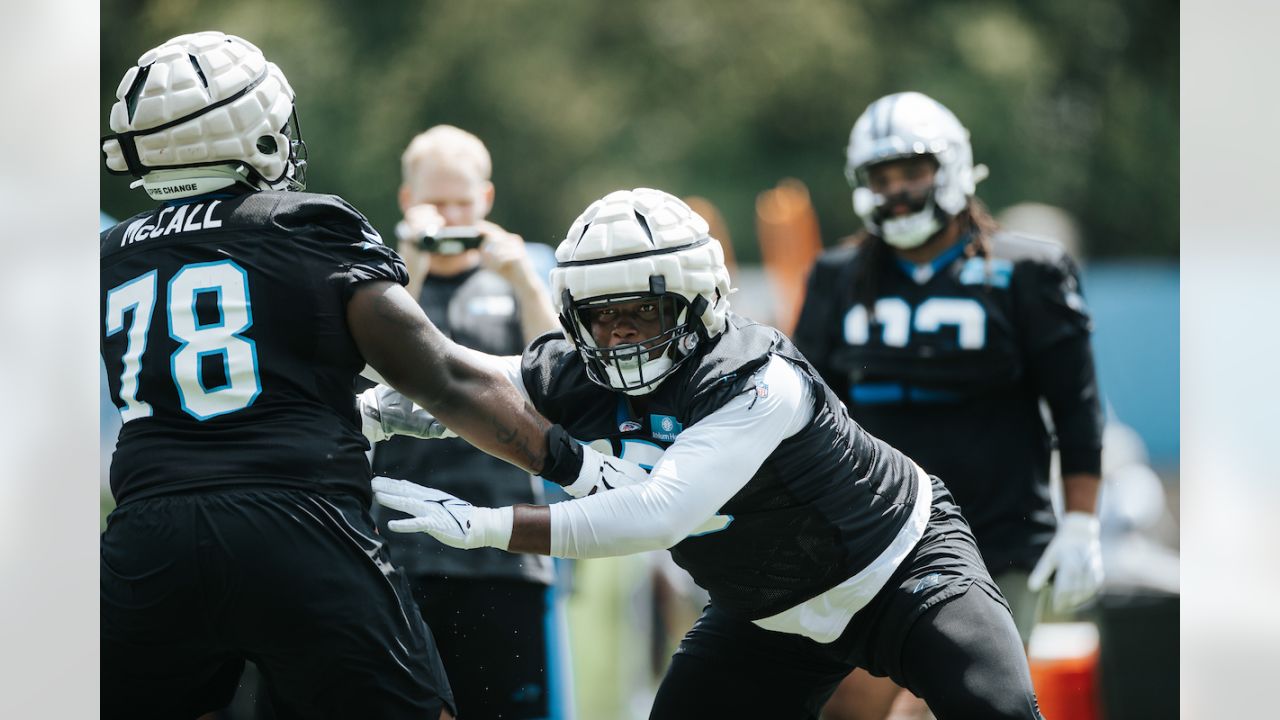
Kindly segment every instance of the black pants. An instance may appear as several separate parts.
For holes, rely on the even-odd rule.
[[[130,502],[113,511],[101,540],[101,706],[103,718],[192,718],[228,704],[246,658],[260,668],[278,718],[437,718],[442,706],[455,707],[434,642],[413,604],[406,579],[390,563],[364,506],[356,498],[274,490],[247,490],[160,497]]]
[[[547,627],[551,617],[551,587],[529,581],[455,577],[442,578],[415,578],[410,581],[415,599],[427,624],[432,628],[462,718],[469,720],[530,720],[550,717],[553,704],[551,675],[556,669],[549,651]]]
[[[682,642],[658,690],[651,716],[652,720],[696,720],[707,716],[807,720],[816,718],[840,681],[855,667],[864,667],[875,675],[888,676],[927,701],[938,720],[1013,719],[1040,720],[1025,654],[1008,607],[987,573],[972,536],[945,488],[934,478],[934,505],[925,535],[874,599],[856,614],[840,638],[826,645],[799,635],[765,630],[744,619],[729,617],[710,604]]]

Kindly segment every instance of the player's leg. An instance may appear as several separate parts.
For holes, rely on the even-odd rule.
[[[902,689],[889,678],[872,676],[865,670],[859,668],[850,673],[840,684],[823,710],[822,720],[884,720],[888,718]]]
[[[1005,605],[985,585],[974,583],[963,593],[939,603],[919,617],[906,637],[901,651],[900,670],[902,683],[924,699],[939,720],[974,718],[1041,720],[1025,654],[1011,615]]]
[[[943,483],[932,478],[933,503],[925,534],[866,611],[861,626],[869,630],[866,656],[860,659],[874,675],[886,675],[924,700],[937,718],[1038,718],[1026,658],[1007,605],[991,579],[970,528]]]
[[[992,577],[1009,605],[1018,632],[1024,648],[1029,645],[1031,633],[1041,616],[1044,606],[1045,590],[1032,592],[1027,586],[1029,571],[1021,569],[1010,569]]]
[[[231,700],[244,662],[240,655],[221,646],[209,633],[196,550],[197,541],[192,523],[194,510],[191,498],[158,498],[130,503],[112,512],[100,543],[100,707],[103,718],[154,718],[193,717],[225,707]]]
[[[931,716],[925,703],[911,693],[903,690],[889,678],[873,676],[859,668],[843,681],[824,710],[823,720],[922,720]],[[1031,631],[1038,620],[1042,606],[1043,592],[1033,592],[1027,589],[1027,570],[1012,569],[993,578],[1009,605],[1019,635],[1024,647],[1028,644]]]
[[[205,571],[232,588],[216,615],[221,632],[243,647],[262,673],[277,718],[437,718],[443,709],[457,714],[431,633],[422,621],[403,573],[392,566],[364,506],[353,498],[281,491],[222,493],[217,507],[208,507],[208,527],[221,551],[211,554]]]
[[[850,668],[848,664],[826,659],[817,643],[799,636],[766,631],[746,621],[730,619],[709,606],[680,644],[659,687],[650,716],[654,720],[702,720],[713,717],[756,717],[774,720],[810,720],[818,717],[821,707]]]
[[[525,720],[550,718],[553,703],[549,683],[547,648],[548,586],[516,579],[451,578],[417,578],[411,584],[423,617],[435,636],[455,699],[468,717]]]

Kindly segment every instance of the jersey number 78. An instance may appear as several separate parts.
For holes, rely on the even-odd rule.
[[[169,336],[180,344],[169,358],[169,374],[175,386],[182,411],[201,421],[249,407],[262,391],[255,342],[241,335],[253,324],[247,272],[232,260],[185,264],[167,282],[164,312]],[[128,324],[118,402],[123,423],[153,415],[152,405],[138,397],[142,363],[155,310],[159,280],[155,269],[112,288],[106,295],[105,333],[108,337],[126,330],[126,314],[132,309],[132,322]],[[220,383],[210,385],[205,358],[219,357],[224,371]],[[214,316],[202,322],[197,313],[197,302],[206,295],[205,306],[215,308]]]

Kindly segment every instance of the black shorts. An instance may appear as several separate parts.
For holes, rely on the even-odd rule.
[[[497,718],[523,720],[563,717],[567,698],[557,696],[561,685],[556,674],[563,673],[556,650],[552,645],[555,641],[553,587],[517,579],[472,578],[451,576],[412,578],[411,588],[424,620],[432,629],[458,705],[465,718]]]
[[[959,662],[953,666],[999,678],[1022,673],[1012,691],[998,686],[990,691],[998,699],[1015,692],[1019,703],[1031,694],[1029,673],[1008,607],[987,573],[970,531],[946,488],[935,477],[933,505],[924,536],[873,600],[856,614],[842,635],[827,645],[802,636],[765,630],[745,619],[730,617],[710,603],[682,642],[659,689],[651,717],[657,719],[724,717],[816,718],[839,682],[855,667],[862,667],[877,675],[887,675],[923,695],[951,695],[968,707],[983,707],[987,699],[964,697],[963,671],[951,669],[920,679],[915,670],[932,649],[944,650]],[[1005,641],[983,649],[967,639],[956,645],[954,630],[968,623],[993,628],[992,634]],[[938,610],[966,594],[970,597],[951,614],[939,617]],[[931,632],[911,633],[927,612]],[[1004,717],[979,711],[974,717]]]
[[[436,718],[443,706],[455,707],[433,639],[413,603],[406,579],[391,565],[366,509],[354,497],[281,490],[238,490],[156,497],[126,503],[111,514],[101,540],[101,706],[103,718],[191,718],[229,703],[246,658],[260,668],[278,718]]]

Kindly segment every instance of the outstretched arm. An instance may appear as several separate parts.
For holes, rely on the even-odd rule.
[[[577,453],[577,467],[564,452],[573,450],[548,441],[552,425],[536,411],[487,355],[461,347],[444,336],[428,319],[402,286],[386,281],[372,281],[358,285],[347,306],[348,327],[365,360],[394,387],[425,408],[451,430],[482,450],[533,473],[558,481],[570,473],[569,482],[578,474],[582,453]]]
[[[752,389],[685,430],[655,465],[649,480],[552,506],[474,507],[447,494],[402,480],[374,479],[377,502],[415,516],[391,521],[390,529],[400,532],[427,532],[450,546],[469,548],[492,546],[512,551],[582,558],[625,554],[670,547],[691,533],[722,529],[729,521],[714,514],[747,483],[780,442],[804,428],[812,415],[812,399],[796,370],[786,361],[776,357],[762,374],[769,391],[761,397]]]

